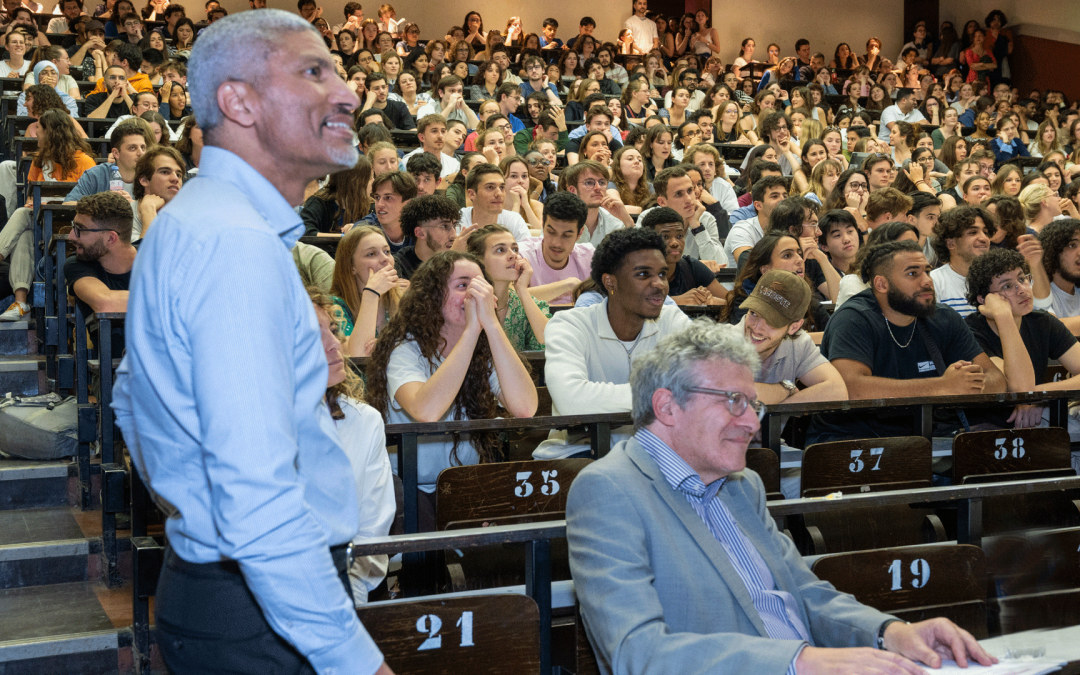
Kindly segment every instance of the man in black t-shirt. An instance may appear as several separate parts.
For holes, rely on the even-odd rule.
[[[415,122],[406,105],[400,102],[389,99],[389,86],[384,75],[375,71],[366,77],[365,84],[367,93],[363,105],[362,110],[374,109],[382,111],[395,129],[412,130],[416,128]]]
[[[77,204],[70,241],[76,253],[65,261],[64,272],[69,294],[74,295],[85,317],[94,312],[126,312],[130,275],[137,249],[131,242],[133,214],[130,203],[118,193],[109,191],[82,197]],[[124,346],[121,327],[121,333],[113,336],[113,357],[122,356]]]
[[[1050,391],[1073,390],[1079,385],[1074,381],[1046,382],[1046,371],[1050,359],[1056,359],[1073,375],[1080,373],[1080,346],[1075,338],[1058,318],[1045,311],[1033,309],[1033,295],[1029,265],[1016,250],[993,249],[972,262],[967,275],[967,302],[978,310],[964,318],[977,342],[1005,375],[1008,391]],[[1038,426],[1043,420],[1042,408],[1029,406],[1019,406],[1007,420],[1017,428]]]
[[[870,287],[844,303],[827,324],[820,351],[841,373],[852,400],[909,397],[997,393],[1005,391],[1005,377],[979,346],[957,311],[936,303],[936,297],[924,254],[916,242],[898,241],[876,246],[869,250],[862,266],[862,278]],[[816,420],[808,435],[808,442],[903,435],[911,435],[910,415],[892,419],[880,413],[873,415],[835,415]],[[944,371],[942,375],[926,339],[936,344]],[[955,430],[957,423],[951,419],[936,435]]]
[[[727,292],[716,279],[715,274],[699,261],[683,254],[686,234],[685,220],[671,207],[658,207],[650,210],[641,221],[640,227],[653,230],[662,237],[667,248],[666,258],[669,295],[678,305],[691,305],[719,304]]]

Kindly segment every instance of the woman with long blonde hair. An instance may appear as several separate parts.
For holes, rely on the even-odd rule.
[[[352,228],[341,240],[336,251],[334,273],[330,291],[335,308],[333,315],[346,339],[345,343],[346,353],[351,357],[368,356],[378,335],[397,311],[403,292],[409,287],[409,281],[398,278],[386,236],[379,227],[364,225]]]

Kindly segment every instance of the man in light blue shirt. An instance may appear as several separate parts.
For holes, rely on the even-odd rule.
[[[746,469],[746,448],[758,430],[763,406],[756,398],[754,376],[759,367],[758,356],[739,328],[702,319],[668,336],[633,361],[630,379],[635,435],[578,474],[570,490],[566,507],[569,559],[586,631],[603,674],[643,675],[665,669],[686,673],[746,672],[779,674],[881,672],[919,672],[912,659],[936,669],[947,655],[965,667],[969,658],[987,666],[993,661],[971,635],[942,617],[911,625],[866,606],[813,576],[789,539],[779,532],[766,508],[761,478]]]
[[[328,373],[316,317],[289,253],[304,229],[292,206],[302,201],[304,185],[313,178],[353,166],[358,159],[350,114],[359,101],[337,75],[321,37],[306,21],[284,11],[241,12],[205,29],[189,60],[191,96],[205,139],[199,174],[159,214],[131,276],[126,354],[117,379],[115,411],[136,466],[168,518],[166,525],[170,546],[157,590],[156,616],[159,648],[171,673],[236,672],[390,674],[378,647],[359,623],[342,574],[347,556],[343,547],[358,531],[358,508],[351,468],[323,403]]]

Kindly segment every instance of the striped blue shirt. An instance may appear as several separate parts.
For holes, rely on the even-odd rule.
[[[721,500],[715,498],[726,481],[726,477],[705,485],[698,474],[675,452],[649,430],[641,429],[635,433],[636,439],[658,465],[665,478],[672,488],[682,494],[724,549],[747,589],[769,636],[774,639],[811,641],[809,632],[799,617],[795,598],[789,593],[777,589],[772,575],[765,562],[751,543],[740,530],[735,520]],[[798,653],[787,670],[790,675],[794,675]]]

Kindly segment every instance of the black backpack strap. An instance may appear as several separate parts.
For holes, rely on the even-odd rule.
[[[945,374],[947,366],[937,345],[925,324],[917,324],[916,328],[924,344],[929,352],[934,363],[937,372],[941,377]],[[970,431],[970,425],[964,411],[960,408],[956,408],[956,412],[963,426],[965,431]]]

